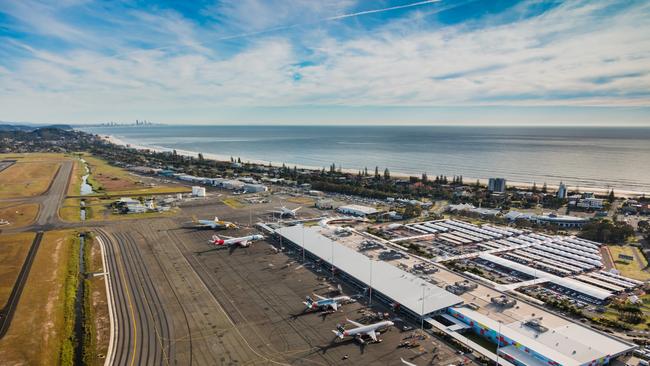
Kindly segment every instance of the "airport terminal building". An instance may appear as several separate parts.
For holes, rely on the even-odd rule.
[[[274,234],[282,245],[301,253],[304,247],[305,257],[329,271],[333,268],[338,277],[362,291],[372,290],[372,300],[394,307],[399,304],[400,316],[416,321],[422,321],[454,338],[502,366],[592,366],[608,364],[612,358],[634,351],[634,345],[576,323],[542,318],[543,314],[514,321],[502,321],[487,315],[494,309],[482,310],[472,308],[472,304],[461,306],[463,298],[418,277],[388,262],[372,259],[358,251],[343,244],[349,235],[358,234],[330,227],[294,225],[272,229],[264,224],[264,229]],[[481,336],[498,346],[495,352],[472,340],[468,332]],[[590,293],[593,298],[605,298],[611,295],[606,291]],[[551,282],[569,280],[554,276],[544,279]],[[573,283],[561,282],[563,286],[572,287]],[[498,257],[490,256],[490,260],[503,260]],[[508,265],[519,265],[508,260]]]
[[[372,289],[372,300],[379,300],[390,307],[398,305],[402,314],[415,320],[429,317],[450,307],[462,303],[463,299],[410,273],[383,261],[374,260],[322,234],[320,226],[310,227],[297,225],[284,227],[274,230],[282,239],[282,244],[290,246],[299,251],[304,247],[305,255],[310,259],[321,263],[325,269],[335,268],[337,275],[361,290]]]

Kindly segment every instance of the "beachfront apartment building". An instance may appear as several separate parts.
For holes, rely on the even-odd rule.
[[[506,190],[506,179],[504,178],[489,178],[488,185],[488,189],[490,192],[499,193],[504,193]]]

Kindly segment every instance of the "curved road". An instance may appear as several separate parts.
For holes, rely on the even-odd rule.
[[[160,298],[149,276],[139,251],[132,237],[127,233],[110,233],[101,229],[96,229],[97,234],[104,244],[106,251],[107,270],[112,296],[111,300],[115,315],[113,349],[109,350],[107,364],[114,365],[168,365],[174,363],[174,348],[171,339],[171,323],[167,317]]]

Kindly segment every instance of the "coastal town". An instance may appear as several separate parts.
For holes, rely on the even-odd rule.
[[[393,177],[388,170],[341,172],[336,164],[321,170],[247,163],[236,157],[223,161],[116,145],[99,136],[64,128],[0,131],[1,180],[41,161],[70,168],[69,184],[47,210],[57,217],[42,221],[4,213],[2,231],[11,238],[39,230],[67,230],[73,249],[81,237],[89,256],[80,271],[89,281],[80,296],[70,292],[72,306],[88,293],[94,303],[65,322],[81,329],[76,342],[67,346],[94,364],[108,358],[118,364],[131,359],[163,363],[172,356],[183,363],[200,356],[208,364],[230,350],[223,363],[259,358],[243,344],[259,336],[271,343],[261,354],[273,361],[290,363],[307,360],[335,363],[348,359],[356,364],[400,362],[422,363],[527,365],[543,361],[565,365],[602,364],[640,365],[649,360],[646,291],[650,291],[647,255],[650,248],[649,203],[644,195],[623,196],[611,190],[601,193],[583,191],[561,184],[557,187],[511,187],[505,178],[493,177],[480,182],[464,182],[464,177]],[[232,320],[235,331],[221,331],[223,345],[213,349],[208,339],[181,341],[171,345],[151,343],[144,350],[114,342],[136,331],[129,324],[142,328],[141,343],[155,338],[160,329],[175,338],[206,331],[205,324],[223,328]],[[390,331],[355,337],[353,343],[329,343],[327,334],[348,318],[360,327],[381,324]],[[327,324],[315,320],[316,314],[296,314],[304,297],[319,292],[323,299],[346,298],[333,308],[318,308]],[[25,307],[9,308],[2,319],[6,339],[22,339],[15,324],[25,318]],[[211,253],[205,242],[232,240],[197,228],[225,229],[234,239],[230,250]],[[128,295],[144,283],[154,285],[143,292],[131,293],[139,298],[131,315]],[[185,332],[168,327],[192,313]],[[192,309],[198,301],[210,303],[211,311],[199,313]],[[214,276],[210,268],[228,268],[228,277]],[[262,297],[267,305],[247,302],[233,306],[251,297]],[[326,347],[329,352],[305,353],[305,347]],[[163,298],[160,288],[176,294],[175,300]],[[271,348],[283,347],[286,356],[273,355]],[[152,320],[133,318],[136,313],[151,314]],[[29,296],[29,287],[8,300]],[[248,328],[250,316],[260,320],[254,328]],[[123,249],[131,258],[114,259]],[[115,333],[115,321],[128,330]],[[35,198],[24,197],[19,203],[29,205]],[[65,183],[64,177],[60,167],[56,179]],[[250,243],[258,237],[269,245]],[[156,308],[145,308],[156,297]],[[163,310],[178,305],[180,312]],[[146,265],[149,275],[137,272]],[[13,199],[2,205],[16,207]],[[91,343],[84,332],[95,335]],[[190,281],[185,273],[197,273]]]

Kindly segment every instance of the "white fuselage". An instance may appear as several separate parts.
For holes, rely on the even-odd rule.
[[[380,329],[391,326],[395,324],[391,321],[382,321],[377,323],[369,325],[362,326],[352,329],[343,331],[338,333],[339,337],[342,338],[346,336],[360,336],[371,333],[375,332]]]
[[[244,247],[249,246],[251,242],[265,238],[263,235],[256,234],[252,235],[243,237],[226,239],[222,239],[215,235],[210,242],[212,244],[216,246],[224,246],[239,245]]]

